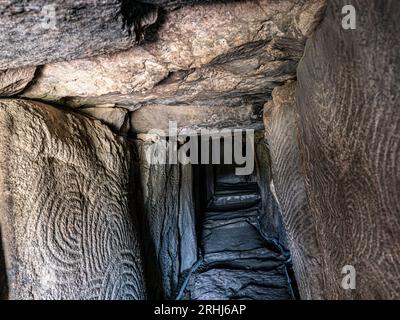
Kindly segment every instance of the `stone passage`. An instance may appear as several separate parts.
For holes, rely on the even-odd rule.
[[[258,186],[253,176],[239,176],[235,175],[233,166],[221,166],[216,170],[214,192],[204,216],[201,247],[203,255],[203,261],[195,272],[190,276],[183,294],[184,299],[198,300],[203,299],[249,299],[253,300],[293,299],[294,295],[290,285],[286,265],[288,257],[279,247],[271,242],[266,241],[258,230],[258,219],[261,208],[261,198]]]

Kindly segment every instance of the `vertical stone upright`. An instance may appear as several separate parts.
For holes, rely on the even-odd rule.
[[[310,214],[315,225],[321,256],[320,274],[324,277],[321,298],[332,299],[387,299],[400,298],[400,165],[400,111],[399,107],[400,61],[400,1],[330,0],[324,21],[308,42],[304,57],[298,67],[297,101],[300,147]],[[342,8],[346,5],[354,5],[356,16],[356,29],[345,29],[342,25]],[[345,265],[354,266],[356,273],[355,289],[344,289],[341,284],[345,275],[341,273]]]
[[[181,279],[197,260],[197,240],[195,228],[195,212],[193,192],[192,164],[169,164],[168,142],[163,143],[159,140],[146,139],[150,137],[159,138],[151,135],[142,135],[148,137],[136,141],[138,155],[137,172],[135,179],[138,203],[137,207],[141,206],[140,222],[143,227],[143,244],[146,257],[148,286],[152,298],[158,298],[174,299]],[[150,160],[150,155],[165,157],[167,161],[162,164],[156,164]]]
[[[131,165],[131,154],[128,144],[111,133],[109,129],[98,122],[39,103],[20,100],[0,100],[0,222],[6,269],[9,299],[142,299],[146,297],[140,245],[132,213],[129,189],[129,173]]]
[[[28,67],[26,68],[20,68],[4,70],[0,70],[0,97],[7,97],[15,95],[23,91],[26,86],[33,80],[35,74],[36,68],[34,67]]]
[[[293,264],[300,295],[302,299],[314,299],[321,298],[321,291],[320,266],[319,261],[321,252],[318,247],[317,240],[316,225],[308,205],[305,189],[301,158],[298,143],[298,136],[296,124],[296,114],[295,97],[296,81],[291,81],[280,87],[275,88],[272,95],[273,99],[264,106],[265,137],[270,153],[272,168],[272,178],[275,194],[279,203],[287,234],[288,245],[292,256]]]
[[[280,209],[276,198],[271,188],[272,176],[272,165],[269,147],[265,142],[265,136],[264,131],[255,132],[255,156],[256,168],[255,168],[258,187],[259,187],[262,201],[262,209],[258,218],[261,232],[265,238],[277,241],[286,249],[288,249],[287,237],[285,227],[282,218],[281,209]]]

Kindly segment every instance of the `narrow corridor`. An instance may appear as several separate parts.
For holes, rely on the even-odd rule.
[[[261,195],[254,176],[235,176],[234,166],[219,166],[215,169],[213,195],[207,205],[202,226],[201,247],[203,259],[199,266],[189,277],[181,298],[197,300],[202,299],[220,299],[224,300],[245,299],[258,299],[262,300],[283,299],[293,299],[294,295],[287,275],[286,264],[288,257],[275,245],[266,241],[261,235],[257,228],[257,221],[261,208]]]

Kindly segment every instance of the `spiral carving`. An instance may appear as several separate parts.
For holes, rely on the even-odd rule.
[[[0,107],[0,126],[7,124],[9,120],[21,124],[13,128],[15,140],[8,141],[0,140],[0,146],[6,146],[12,151],[4,167],[2,162],[1,170],[6,167],[9,171],[8,187],[11,191],[3,203],[8,205],[7,210],[1,210],[0,218],[5,227],[4,240],[8,247],[10,298],[23,299],[145,299],[145,290],[139,242],[129,207],[128,172],[129,153],[125,145],[120,142],[106,129],[90,123],[85,119],[76,117],[77,126],[71,128],[46,127],[43,123],[51,113],[59,113],[48,106],[40,105],[40,110],[30,103],[17,104],[15,113],[10,117],[6,116]],[[83,132],[73,129],[79,126],[87,128],[87,137],[83,136]],[[56,115],[66,122],[70,120],[61,113]]]

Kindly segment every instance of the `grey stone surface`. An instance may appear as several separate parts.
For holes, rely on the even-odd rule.
[[[98,1],[72,0],[55,0],[50,3],[44,0],[21,1],[17,0],[1,0],[0,5],[0,70],[19,67],[40,65],[54,61],[68,60],[114,52],[132,47],[137,39],[142,33],[147,24],[154,22],[157,10],[150,5],[144,5],[135,1],[107,0]],[[48,19],[54,7],[54,24]]]
[[[159,153],[166,150],[156,142],[149,139],[135,141],[138,154],[137,174],[135,180],[137,194],[138,208],[140,212],[140,221],[142,230],[144,251],[146,258],[147,279],[150,297],[159,299],[161,298],[174,299],[177,291],[181,274],[191,268],[197,260],[197,242],[195,228],[195,218],[192,188],[192,170],[191,165],[170,164],[162,165],[152,164],[147,161],[146,154],[150,152]]]
[[[331,0],[329,4],[325,19],[307,44],[305,55],[298,68],[297,101],[300,147],[309,211],[308,215],[315,224],[322,259],[320,268],[323,284],[320,290],[320,297],[328,299],[400,299],[400,237],[400,173],[399,169],[400,145],[399,135],[400,125],[399,93],[400,73],[400,23],[400,1]],[[357,21],[355,30],[343,30],[341,23],[342,19],[341,8],[350,3],[356,8]],[[343,290],[341,284],[343,276],[340,270],[346,265],[353,265],[357,273],[356,290]],[[311,246],[307,239],[308,233],[313,232],[310,228],[302,244],[305,248]]]
[[[398,19],[400,8],[398,1],[330,0],[323,22],[313,34],[325,9],[326,0],[270,0],[248,1],[156,0],[55,1],[55,28],[44,28],[42,11],[49,2],[41,0],[22,1],[0,0],[0,98],[21,95],[26,99],[38,99],[64,107],[58,109],[28,100],[0,100],[0,298],[25,299],[140,299],[147,297],[174,298],[184,277],[199,257],[195,227],[203,227],[201,249],[202,263],[189,278],[183,297],[193,299],[293,299],[287,277],[287,246],[291,252],[301,299],[399,299],[400,286],[399,201],[399,130],[400,116],[398,106],[400,52]],[[145,153],[157,143],[159,137],[142,134],[156,128],[167,131],[169,119],[177,121],[179,129],[260,127],[263,106],[266,144],[260,139],[256,140],[257,176],[246,180],[219,177],[200,226],[194,207],[193,168],[189,165],[156,165],[145,163]],[[348,4],[355,5],[357,14],[357,30],[343,30],[341,8]],[[341,269],[346,265],[354,265],[357,273],[357,290],[343,290]],[[138,134],[133,151],[129,140],[114,136],[101,122],[128,136]]]
[[[0,97],[7,97],[15,95],[21,92],[30,82],[33,78],[35,73],[36,67],[28,67],[24,68],[11,69],[0,71]]]
[[[4,252],[8,288],[7,297],[11,299],[142,299],[146,297],[141,251],[136,224],[132,216],[134,212],[131,203],[129,173],[132,163],[128,143],[117,137],[106,127],[81,116],[58,110],[45,104],[20,100],[0,100],[0,211],[1,241]]]
[[[283,223],[281,209],[278,204],[278,202],[273,193],[272,169],[270,145],[265,142],[264,131],[257,131],[255,137],[255,154],[256,178],[257,183],[260,189],[260,193],[262,201],[262,206],[263,210],[261,210],[259,217],[258,215],[259,228],[264,237],[272,241],[276,241],[281,244],[284,248],[288,249],[285,224]]]
[[[220,269],[214,268],[201,273],[190,283],[192,289],[188,298],[191,300],[290,300],[291,298],[287,288],[287,282],[283,270],[261,271],[226,269]],[[227,292],[229,295],[227,298]]]

